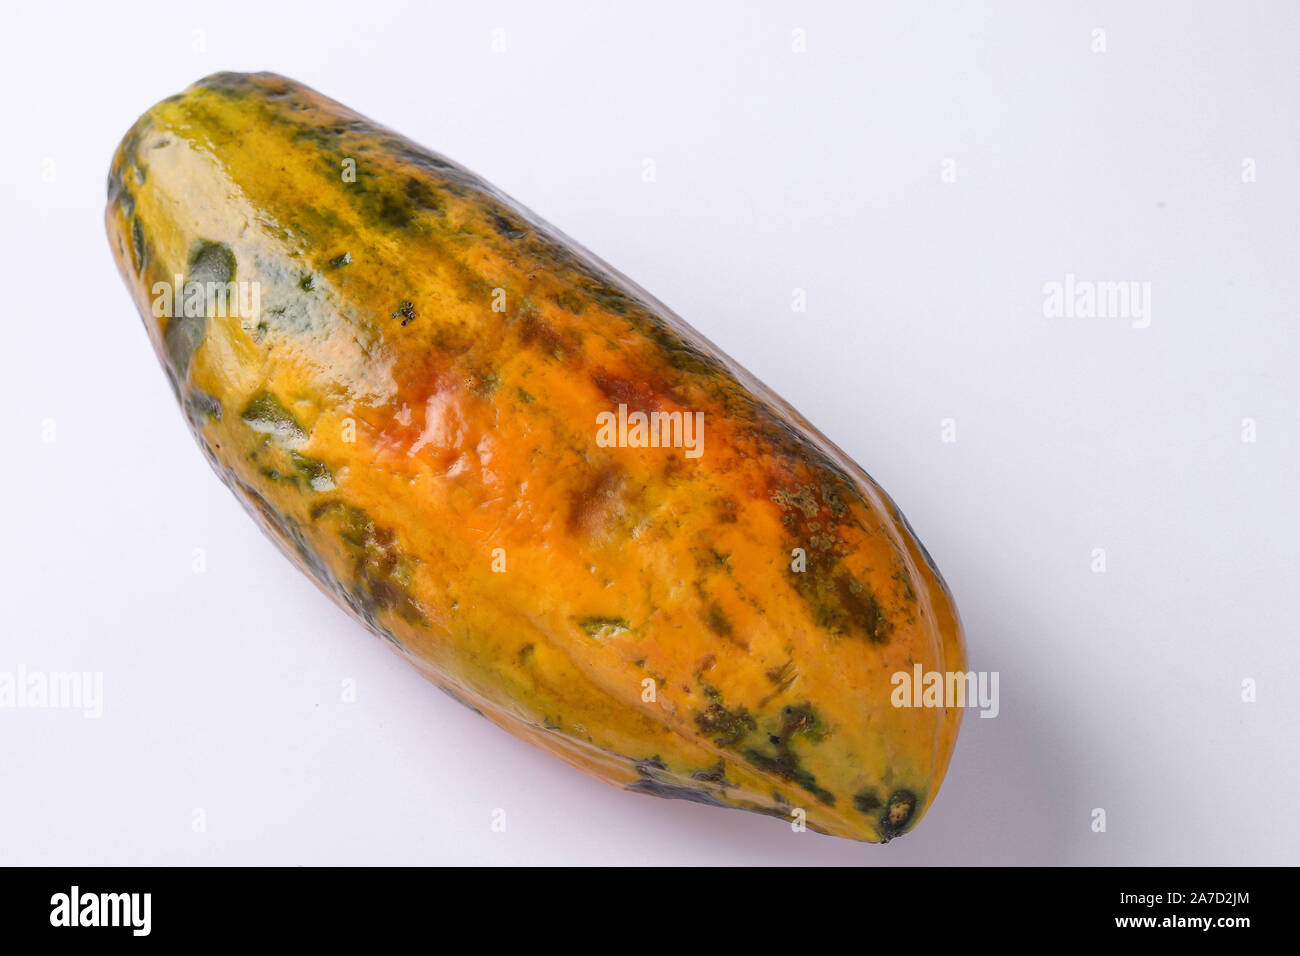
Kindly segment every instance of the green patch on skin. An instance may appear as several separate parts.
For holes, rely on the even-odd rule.
[[[754,718],[744,706],[733,708],[726,707],[719,691],[707,684],[702,684],[703,690],[711,701],[706,709],[695,714],[694,720],[700,732],[713,738],[715,745],[732,748],[758,727]]]
[[[227,245],[202,239],[193,248],[190,256],[187,282],[210,283],[228,283],[235,280],[237,264],[234,254]]]
[[[768,736],[768,742],[774,750],[770,753],[756,747],[747,748],[743,753],[744,759],[758,769],[796,784],[827,805],[835,805],[835,796],[818,784],[814,775],[805,769],[793,748],[796,738],[802,738],[817,744],[830,734],[809,702],[782,708],[780,723]]]
[[[516,392],[520,400],[527,404],[530,404],[536,401],[534,396],[522,388],[516,388]]]
[[[801,767],[797,758],[793,753],[785,749],[779,749],[775,757],[756,749],[752,748],[744,751],[743,755],[746,761],[759,770],[792,782],[813,795],[824,804],[832,807],[835,803],[834,795],[817,784],[815,776]]]
[[[439,216],[445,216],[445,208],[442,200],[428,183],[414,177],[409,177],[406,181],[404,188],[404,193],[407,199],[415,206],[422,210],[433,213]]]
[[[711,603],[706,610],[705,623],[713,633],[727,640],[731,640],[733,636],[733,627],[720,607],[716,604]]]
[[[854,796],[854,805],[858,811],[866,815],[872,816],[884,805],[877,791],[873,788],[868,788],[861,791]]]
[[[413,205],[407,198],[385,193],[381,193],[378,198],[377,215],[378,221],[395,229],[402,230],[410,226],[415,217],[415,210]]]
[[[299,476],[308,484],[313,491],[320,492],[330,491],[336,489],[336,484],[333,473],[325,463],[317,459],[307,457],[292,451],[291,458]]]
[[[135,268],[137,275],[142,275],[146,262],[146,243],[142,224],[138,217],[133,216],[131,220],[131,228],[132,250]]]
[[[669,327],[662,319],[646,312],[647,320],[638,323],[638,328],[657,345],[666,363],[684,376],[706,380],[716,380],[719,384],[719,395],[726,405],[729,414],[736,412],[743,401],[734,389],[739,387],[733,376],[716,359]]]
[[[518,653],[518,659],[521,665],[526,664],[531,660],[535,649],[533,644],[529,643],[521,647]]]
[[[809,702],[805,702],[798,705],[790,705],[782,708],[780,730],[778,736],[779,744],[786,747],[795,736],[802,736],[814,742],[822,742],[830,733]]]
[[[627,621],[620,617],[596,616],[586,616],[577,621],[579,627],[590,637],[597,639],[605,639],[629,632],[631,628]]]
[[[852,521],[841,495],[828,481],[820,484],[805,483],[774,489],[769,497],[780,509],[782,522],[790,536],[790,546],[807,549],[808,569],[793,574],[793,586],[804,601],[816,625],[835,634],[862,637],[879,644],[887,643],[894,627],[881,603],[868,587],[843,568],[843,559],[848,550],[840,530],[841,525]]]
[[[207,328],[207,307],[206,302],[202,314],[191,315],[182,310],[182,314],[168,318],[163,337],[169,365],[175,379],[178,383],[186,377],[193,356],[205,337]],[[214,284],[225,286],[234,281],[237,266],[233,253],[225,244],[202,240],[194,245],[190,255],[184,288],[189,288],[191,283],[197,283],[208,289]]]
[[[396,534],[392,529],[377,525],[365,511],[335,499],[314,505],[309,513],[313,521],[331,526],[344,544],[352,560],[353,574],[349,594],[354,607],[360,607],[367,619],[376,618],[381,611],[394,611],[405,620],[422,625],[427,623],[420,607],[413,599],[409,591],[416,562],[397,547]]]
[[[846,572],[841,571],[830,576],[818,567],[810,567],[807,571],[793,575],[795,587],[807,606],[817,626],[837,634],[862,637],[876,644],[882,644],[888,641],[894,626],[886,616],[880,603],[867,587]]]
[[[304,291],[309,292],[314,291],[314,276],[309,273],[300,278],[299,287]]]
[[[269,435],[271,439],[279,444],[290,446],[304,442],[308,437],[308,433],[270,391],[262,390],[253,396],[241,414],[241,420],[254,431]]]
[[[336,269],[345,267],[353,261],[350,252],[345,252],[329,260],[328,264],[331,268]]]

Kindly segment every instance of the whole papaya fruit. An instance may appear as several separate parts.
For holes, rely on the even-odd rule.
[[[964,644],[953,600],[933,563],[894,504],[871,478],[774,394],[644,291],[466,169],[280,75],[221,73],[155,105],[128,131],[111,163],[106,221],[111,248],[194,435],[215,470],[274,541],[334,599],[453,696],[512,733],[607,781],[631,790],[800,819],[816,831],[882,842],[912,828],[934,798],[956,741],[960,707],[894,707],[895,673],[964,671]]]

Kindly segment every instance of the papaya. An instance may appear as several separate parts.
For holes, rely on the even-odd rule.
[[[768,814],[823,833],[882,843],[910,830],[934,800],[954,748],[963,708],[897,706],[897,674],[964,671],[963,633],[949,588],[895,504],[860,467],[765,386],[644,290],[471,172],[292,80],[273,74],[217,73],[156,104],[127,131],[110,164],[106,221],[109,244],[186,421],[208,461],[276,545],[333,599],[451,696],[506,730],[605,781],[631,791]]]

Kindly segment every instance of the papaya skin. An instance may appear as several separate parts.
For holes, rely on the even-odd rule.
[[[215,470],[275,543],[330,596],[444,690],[511,733],[620,788],[775,815],[839,837],[882,843],[912,828],[934,800],[956,742],[961,707],[893,707],[894,673],[965,671],[963,635],[950,591],[895,505],[862,469],[775,395],[651,296],[469,171],[280,75],[219,73],[156,105],[127,132],[111,163],[106,221],[111,249],[195,437]],[[691,458],[683,447],[603,447],[597,415],[627,411],[703,413],[702,454]],[[186,283],[255,283],[259,300],[246,309],[210,297],[195,311],[159,306],[180,275]]]

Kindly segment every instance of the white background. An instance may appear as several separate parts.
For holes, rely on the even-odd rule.
[[[103,671],[106,709],[98,721],[64,710],[0,709],[0,862],[37,864],[738,863],[1297,863],[1300,399],[1297,266],[1300,262],[1300,8],[1291,3],[704,4],[226,3],[23,4],[5,12],[3,186],[4,323],[0,375],[4,420],[1,669]],[[973,668],[1001,673],[1001,715],[967,715],[947,780],[923,824],[885,848],[792,831],[776,819],[617,792],[508,736],[438,692],[332,605],[262,537],[194,447],[110,257],[102,223],[106,171],[115,144],[141,111],[202,76],[218,70],[275,70],[305,82],[470,167],[648,288],[800,409],[893,494],[942,568],[964,615]],[[1044,317],[1043,285],[1065,278],[1152,283],[1151,324]],[[791,312],[792,289],[806,289],[808,312]],[[490,831],[492,809],[507,810],[507,832]],[[343,680],[357,681],[359,701],[340,702]],[[1107,832],[1092,832],[1092,809],[1106,809]],[[792,53],[793,29],[806,30],[807,53]],[[193,549],[206,550],[207,573],[192,573]],[[958,441],[941,442],[942,420],[955,420]],[[1241,702],[1245,678],[1257,682],[1258,702]],[[491,52],[493,28],[504,29],[506,53]],[[1105,548],[1106,573],[1092,571],[1093,548]],[[1257,422],[1257,442],[1241,441],[1245,418]]]

